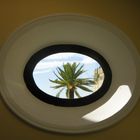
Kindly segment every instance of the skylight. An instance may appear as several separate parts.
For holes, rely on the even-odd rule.
[[[97,52],[86,47],[78,45],[70,44],[59,44],[55,45],[49,46],[40,50],[31,56],[25,67],[24,72],[24,78],[26,85],[33,95],[39,99],[43,101],[54,105],[63,106],[82,106],[93,102],[97,100],[102,97],[106,93],[110,86],[112,78],[112,73],[109,65],[105,59]]]
[[[103,70],[98,62],[90,57],[87,56],[82,54],[76,53],[64,52],[66,53],[58,53],[50,55],[39,61],[35,67],[33,73],[33,77],[37,86],[39,87],[39,89],[52,96],[62,98],[66,98],[67,100],[68,96],[67,97],[66,92],[68,88],[68,84],[74,80],[72,84],[74,84],[74,90],[76,90],[74,96],[74,98],[78,98],[87,96],[94,93],[96,91],[100,88],[104,80],[104,74]],[[74,76],[78,70],[79,69],[83,70],[79,76],[75,78],[71,75],[67,78],[74,78],[69,80],[63,79],[63,77],[58,73],[60,68],[63,70],[63,66],[69,64],[71,65],[69,66],[77,66],[77,68],[73,74]],[[62,82],[68,82],[61,86],[61,84],[53,82],[54,80],[58,80]],[[78,86],[78,82],[83,82],[83,84],[81,83],[82,84]],[[76,87],[76,83],[77,81],[77,85]],[[61,79],[61,80],[59,79],[60,77]],[[66,74],[68,73],[63,73]],[[59,86],[60,84],[60,88]],[[58,89],[57,87],[58,85]],[[84,89],[85,87],[85,91]]]

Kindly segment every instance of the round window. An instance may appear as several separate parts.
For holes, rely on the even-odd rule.
[[[35,20],[23,26],[10,37],[0,51],[0,93],[5,102],[14,113],[24,120],[33,125],[42,129],[47,130],[64,133],[82,133],[100,130],[110,126],[121,120],[123,118],[133,109],[139,98],[140,64],[139,54],[134,45],[123,32],[109,23],[95,17],[72,15],[53,15]],[[56,44],[56,42],[79,42],[79,44],[70,43]]]
[[[69,44],[58,44],[60,45],[55,45],[44,48],[38,51],[37,53],[33,54],[27,63],[24,70],[24,78],[26,85],[33,95],[39,99],[43,101],[54,105],[61,106],[80,106],[88,104],[97,100],[103,96],[109,88],[111,83],[112,76],[110,68],[108,64],[104,58],[98,53],[88,48],[82,46]]]

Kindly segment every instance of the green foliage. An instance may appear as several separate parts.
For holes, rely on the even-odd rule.
[[[94,79],[95,83],[98,83],[99,79],[100,79],[100,75],[98,69],[100,68],[97,68],[94,72]]]
[[[88,88],[88,87],[93,85],[94,83],[95,85],[95,81],[91,80],[93,79],[85,78],[79,78],[79,76],[83,74],[86,71],[83,69],[84,65],[79,66],[81,65],[80,64],[72,63],[73,64],[67,63],[68,64],[63,64],[62,68],[58,67],[57,70],[57,75],[54,71],[54,73],[57,79],[53,80],[50,79],[51,82],[55,84],[57,84],[51,88],[58,89],[60,88],[60,90],[57,94],[56,97],[59,97],[63,90],[66,89],[66,97],[68,98],[72,98],[70,99],[74,98],[74,94],[79,98],[81,97],[79,93],[77,91],[78,88],[88,92],[92,92],[93,91]],[[72,96],[70,95],[73,94]]]

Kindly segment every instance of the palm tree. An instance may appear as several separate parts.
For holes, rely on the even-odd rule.
[[[95,69],[94,72],[94,78],[93,78],[95,82],[96,83],[94,89],[95,87],[94,91],[95,89],[99,89],[99,88],[102,84],[104,77],[104,73],[101,67],[99,67]]]
[[[72,64],[69,63],[63,64],[62,68],[58,67],[57,70],[57,75],[54,71],[54,73],[57,78],[58,79],[52,80],[50,80],[51,82],[57,84],[51,88],[57,89],[61,89],[60,90],[57,94],[56,97],[59,97],[63,90],[66,89],[66,97],[69,99],[74,99],[74,94],[79,98],[81,97],[77,90],[78,88],[88,92],[94,92],[87,87],[87,86],[91,86],[96,83],[90,78],[80,78],[78,77],[86,71],[82,69],[84,65],[76,64],[75,62]]]
[[[100,67],[94,70],[94,80],[96,83],[97,84],[100,78],[99,69]]]

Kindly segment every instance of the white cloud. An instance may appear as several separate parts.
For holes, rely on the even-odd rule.
[[[41,74],[50,72],[50,68],[49,70],[36,70],[32,73],[35,74]]]
[[[54,68],[59,67],[66,63],[72,63],[76,62],[77,63],[87,64],[98,63],[95,60],[87,56],[81,54],[73,53],[56,53],[58,54],[54,54],[47,57],[43,59],[35,66],[34,73],[38,74],[39,73],[43,73],[44,70],[44,72],[49,71]],[[73,60],[76,59],[78,60]]]
[[[98,63],[97,62],[97,61],[89,57],[84,57],[84,58],[81,62],[81,63],[86,64]]]
[[[53,54],[43,59],[43,61],[45,61],[48,60],[46,61],[51,60],[61,60],[68,59],[74,56],[74,55],[78,55],[75,53],[70,53],[64,52],[66,53],[61,53]]]
[[[39,62],[35,67],[35,71],[38,70],[42,70],[49,69],[47,70],[57,67],[59,67],[66,63],[72,63],[77,62],[78,63],[81,61],[54,61],[52,62]]]
[[[45,62],[40,61],[35,67],[35,71],[36,70],[49,69],[63,65],[63,62],[61,61]]]

